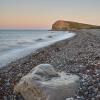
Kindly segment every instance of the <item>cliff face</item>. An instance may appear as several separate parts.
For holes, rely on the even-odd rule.
[[[100,26],[92,25],[86,24],[75,22],[68,21],[58,20],[60,21],[56,21],[52,26],[52,30],[55,31],[63,31],[77,29],[98,29],[99,28],[100,30]]]

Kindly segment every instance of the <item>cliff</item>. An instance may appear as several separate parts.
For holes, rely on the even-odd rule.
[[[100,29],[100,26],[93,25],[81,23],[69,21],[58,20],[60,21],[56,21],[52,26],[52,30],[55,31],[64,31],[68,30],[81,29]]]

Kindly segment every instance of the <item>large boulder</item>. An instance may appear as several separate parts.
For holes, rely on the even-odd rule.
[[[55,71],[52,65],[48,64],[41,64],[37,66],[30,71],[30,73],[23,77],[17,85],[15,86],[14,90],[16,94],[21,94],[25,100],[66,100],[66,98],[71,97],[75,95],[79,87],[79,77],[76,75],[67,74],[63,72],[60,73]]]

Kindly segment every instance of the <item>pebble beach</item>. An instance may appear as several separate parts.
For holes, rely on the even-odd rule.
[[[78,91],[75,96],[68,99],[69,100],[100,100],[100,29],[82,29],[84,30],[79,30],[73,31],[77,34],[74,37],[55,43],[47,47],[39,49],[35,53],[31,53],[31,54],[25,57],[15,61],[0,69],[0,100],[21,100],[23,99],[17,99],[22,97],[15,96],[13,91],[14,87],[24,75],[26,75],[31,69],[40,64],[45,63],[52,64],[58,72],[64,71],[64,72],[78,75],[80,78],[80,87]]]

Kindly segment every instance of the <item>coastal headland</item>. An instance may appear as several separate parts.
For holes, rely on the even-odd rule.
[[[100,29],[100,26],[87,24],[77,22],[69,21],[59,20],[55,22],[52,26],[52,30],[55,31],[65,31],[70,30],[83,29]]]

